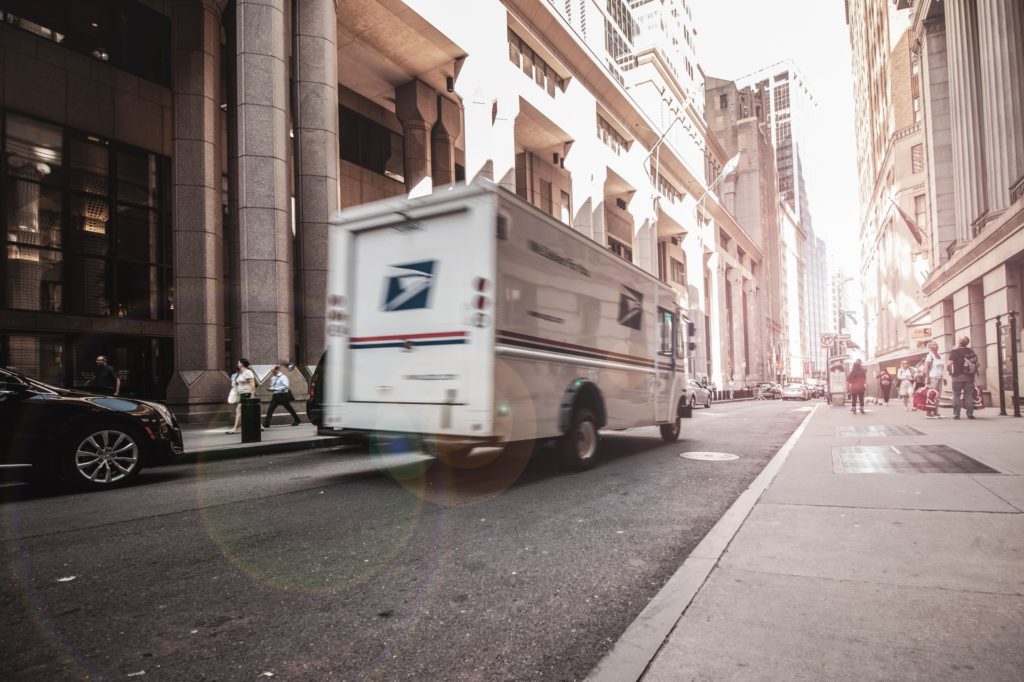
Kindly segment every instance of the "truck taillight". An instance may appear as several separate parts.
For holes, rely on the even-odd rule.
[[[327,298],[328,307],[326,312],[327,322],[327,334],[330,336],[341,336],[347,333],[345,323],[348,319],[347,306],[347,301],[344,295],[331,294]]]
[[[488,293],[490,289],[490,284],[489,280],[483,277],[476,277],[473,281],[473,289],[478,293],[473,298],[473,307],[478,310],[482,311],[490,307],[491,303],[490,297]]]

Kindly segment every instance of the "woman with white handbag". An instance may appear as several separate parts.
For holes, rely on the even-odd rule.
[[[256,379],[250,363],[246,358],[241,358],[237,364],[238,372],[232,376],[232,387],[229,393],[228,402],[232,404],[237,404],[235,415],[235,420],[233,428],[225,432],[231,434],[240,432],[242,402],[252,397],[256,389]]]

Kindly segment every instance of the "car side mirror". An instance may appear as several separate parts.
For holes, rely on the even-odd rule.
[[[689,341],[691,342],[688,342],[688,349],[691,351],[695,351],[697,348],[697,343],[693,341]]]

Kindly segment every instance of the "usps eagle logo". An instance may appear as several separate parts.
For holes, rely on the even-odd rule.
[[[385,279],[385,298],[381,310],[388,311],[397,311],[429,308],[429,299],[434,279],[434,274],[437,261],[431,260],[420,262],[391,266],[391,272]]]
[[[618,320],[618,324],[637,330],[641,330],[643,295],[639,292],[627,287],[623,287],[624,291],[620,293]]]

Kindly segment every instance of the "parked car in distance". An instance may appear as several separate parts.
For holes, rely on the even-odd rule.
[[[781,398],[785,400],[798,399],[807,401],[810,397],[806,387],[802,384],[798,383],[790,383],[781,390]]]
[[[183,455],[182,433],[173,414],[166,406],[153,402],[59,388],[42,383],[10,369],[0,369],[0,465],[9,470],[27,470],[32,479],[40,481],[62,479],[69,485],[82,490],[111,488],[126,484],[137,477],[143,467],[174,462]]]
[[[781,389],[778,384],[771,382],[764,382],[759,384],[757,388],[765,399],[775,399],[781,397]]]
[[[689,379],[686,391],[686,400],[691,407],[695,407],[699,405],[705,408],[710,408],[712,400],[712,393],[710,389],[703,387],[700,383],[695,380]]]

